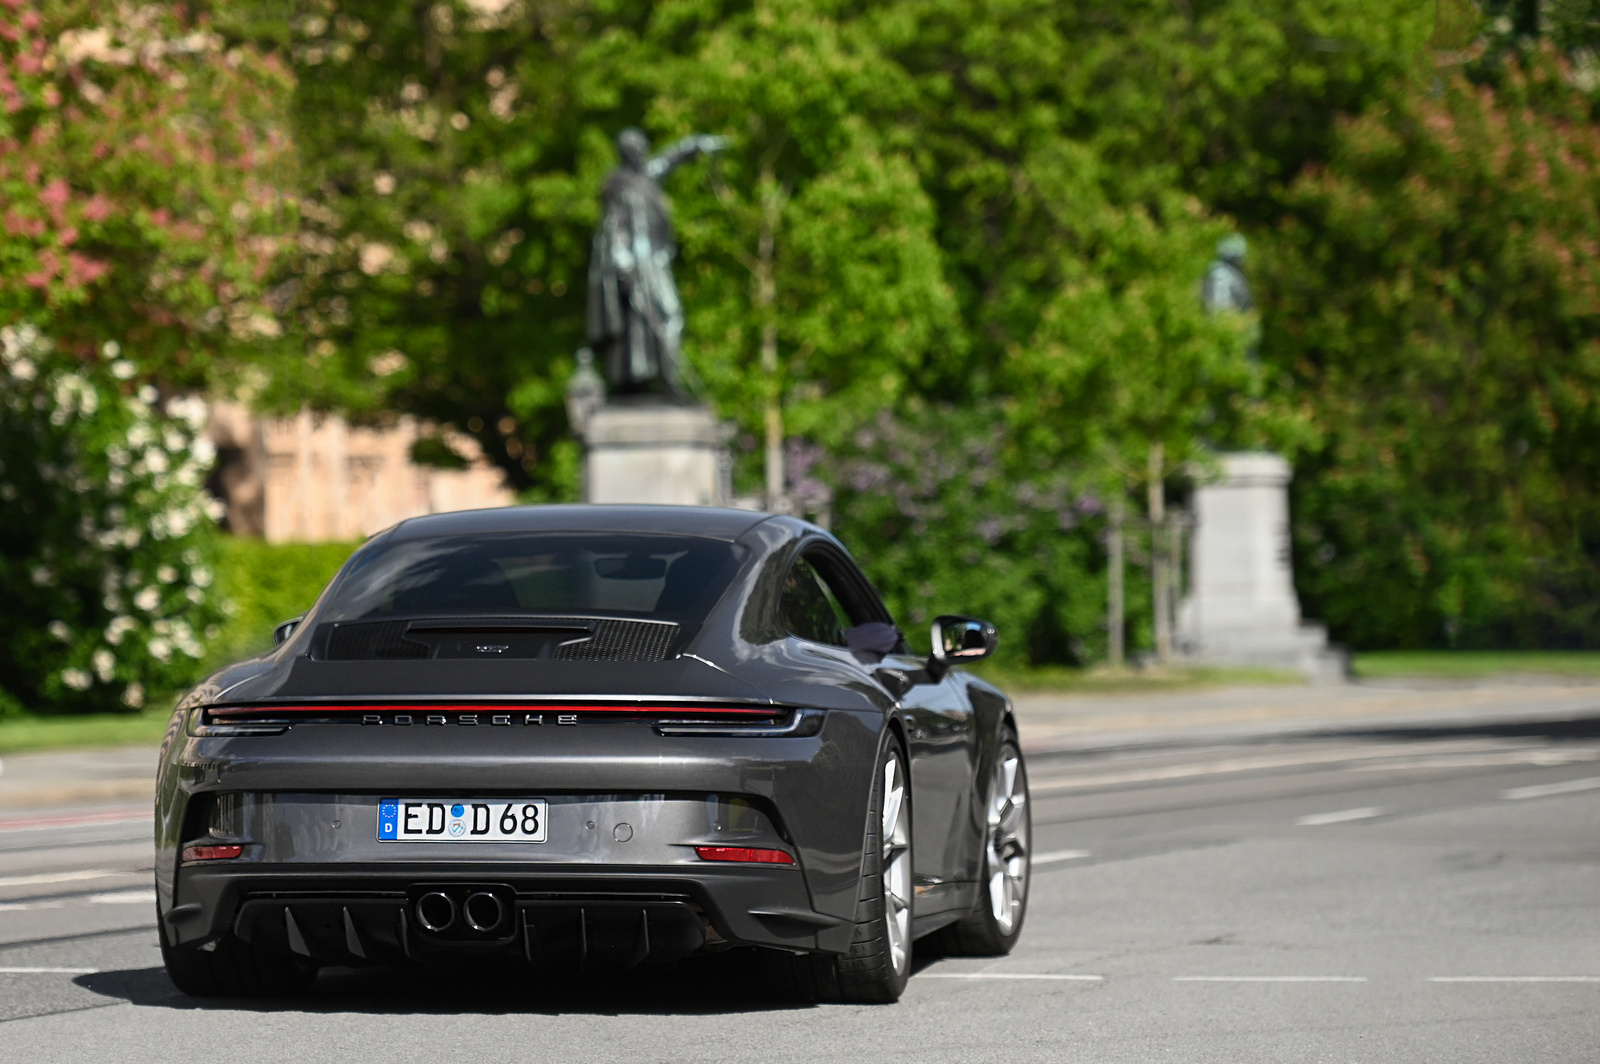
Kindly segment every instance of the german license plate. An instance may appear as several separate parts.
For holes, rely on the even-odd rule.
[[[433,842],[507,842],[544,843],[547,838],[547,800],[539,798],[456,799],[422,798],[384,798],[379,801],[378,841]]]

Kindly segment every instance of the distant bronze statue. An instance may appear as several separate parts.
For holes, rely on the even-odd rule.
[[[1219,241],[1216,256],[1209,265],[1201,289],[1201,300],[1208,314],[1231,313],[1248,315],[1246,355],[1253,362],[1257,360],[1261,333],[1260,324],[1253,316],[1256,306],[1253,294],[1243,268],[1248,250],[1246,239],[1242,235],[1232,234]]]
[[[1255,303],[1243,266],[1249,248],[1243,235],[1233,234],[1219,241],[1216,256],[1209,265],[1202,287],[1202,301],[1207,311],[1214,313],[1220,311],[1248,312],[1254,309]]]
[[[588,340],[603,367],[612,394],[659,394],[685,399],[680,352],[683,313],[672,271],[672,261],[676,251],[671,216],[659,183],[672,169],[698,155],[720,151],[728,145],[725,137],[689,135],[655,157],[649,157],[649,141],[641,130],[628,128],[616,138],[620,163],[608,176],[602,194],[603,220],[593,239],[588,278]]]

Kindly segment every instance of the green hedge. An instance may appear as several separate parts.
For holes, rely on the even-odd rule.
[[[326,584],[360,543],[350,542],[271,544],[258,540],[226,537],[217,575],[221,592],[231,604],[228,620],[206,659],[209,669],[271,649],[271,632],[278,623],[306,612]]]

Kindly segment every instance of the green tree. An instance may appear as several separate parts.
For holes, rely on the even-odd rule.
[[[284,110],[290,85],[285,64],[248,48],[230,47],[204,20],[161,8],[115,9],[82,0],[47,0],[0,15],[0,203],[5,222],[0,237],[0,322],[31,322],[46,331],[59,348],[89,358],[110,338],[126,344],[141,371],[169,388],[205,388],[215,380],[236,381],[243,367],[272,356],[283,327],[268,297],[275,261],[294,230],[278,188],[294,181]]]
[[[782,399],[798,432],[820,432],[838,423],[841,404],[855,417],[903,395],[907,380],[961,338],[932,232],[936,219],[903,146],[861,114],[899,75],[838,6],[780,0],[752,5],[614,4],[492,13],[461,2],[403,7],[352,0],[306,5],[294,19],[298,130],[307,165],[302,305],[313,352],[301,372],[281,384],[278,402],[311,400],[369,414],[397,408],[456,425],[478,436],[518,485],[558,494],[575,491],[575,460],[560,394],[583,336],[583,290],[590,235],[599,219],[598,189],[615,159],[611,138],[625,125],[644,125],[660,142],[690,130],[728,134],[734,150],[672,178],[683,245],[678,274],[690,312],[685,349],[712,402],[759,433],[768,398]],[[762,348],[783,353],[777,374],[760,369]]]
[[[17,710],[72,711],[139,709],[151,694],[164,694],[192,678],[223,614],[212,588],[215,562],[215,515],[201,485],[213,453],[200,433],[206,409],[197,399],[174,399],[162,407],[154,386],[131,387],[138,368],[109,343],[102,359],[84,360],[59,349],[32,326],[0,326],[0,500],[13,517],[0,527],[0,589],[8,606],[0,620],[0,715]]]
[[[1199,6],[1029,0],[832,2],[489,4],[304,0],[288,34],[297,72],[296,127],[306,160],[300,303],[311,355],[279,388],[277,402],[315,401],[373,415],[398,408],[473,431],[518,484],[545,498],[573,493],[577,458],[561,408],[561,389],[583,335],[583,275],[615,132],[639,124],[661,142],[693,130],[730,136],[732,150],[672,178],[682,246],[678,272],[689,317],[685,348],[719,411],[748,430],[742,484],[755,483],[754,442],[781,412],[784,432],[826,447],[815,473],[844,491],[846,465],[864,459],[854,432],[889,413],[907,434],[926,434],[927,409],[1000,419],[996,453],[1029,456],[1014,475],[1068,474],[1079,492],[1131,479],[1160,451],[1159,479],[1205,444],[1284,438],[1288,397],[1264,400],[1239,330],[1200,313],[1197,286],[1218,235],[1270,224],[1294,176],[1331,152],[1337,120],[1383,98],[1429,60],[1430,11],[1397,12],[1372,0],[1226,0]],[[871,558],[893,528],[841,496],[841,528]],[[969,530],[934,521],[929,558],[961,558]],[[1087,587],[1100,554],[1086,520],[1067,566]],[[1046,560],[1013,536],[993,548],[1041,582]],[[991,500],[1006,522],[1021,512],[998,491]]]
[[[851,437],[828,450],[794,448],[792,472],[797,478],[822,475],[833,487],[835,522],[864,562],[914,647],[925,646],[928,621],[942,612],[983,616],[1000,628],[1000,661],[1092,663],[1105,657],[1103,553],[1104,499],[1082,469],[1059,468],[1046,453],[1023,447],[1007,424],[1006,412],[990,404],[959,406],[928,404],[914,398],[898,413],[883,412],[852,426]],[[1134,597],[1131,620],[1136,630],[1148,629],[1148,598]]]
[[[835,447],[882,409],[896,409],[964,343],[935,235],[936,217],[907,151],[905,131],[869,116],[909,103],[906,79],[841,5],[794,0],[763,0],[711,10],[696,2],[662,6],[649,41],[693,31],[680,56],[662,62],[647,122],[665,136],[701,128],[729,134],[733,148],[713,161],[709,180],[683,190],[677,198],[686,258],[684,297],[691,310],[689,351],[702,371],[711,400],[757,435],[767,430],[762,414],[780,410],[787,432]]]
[[[294,226],[279,194],[278,178],[294,182],[283,110],[290,89],[286,65],[249,47],[230,47],[205,17],[181,8],[117,7],[76,0],[44,0],[0,10],[0,377],[0,500],[12,516],[0,536],[0,592],[9,607],[0,625],[0,711],[126,709],[192,679],[222,612],[212,581],[215,528],[202,483],[213,455],[199,432],[206,410],[189,392],[244,383],[274,358],[283,330],[272,296],[275,263]]]
[[[1293,188],[1270,272],[1266,358],[1289,375],[1321,436],[1301,457],[1295,485],[1299,588],[1338,636],[1362,647],[1600,645],[1599,585],[1600,505],[1591,474],[1600,455],[1600,265],[1600,155],[1586,97],[1569,86],[1569,67],[1548,48],[1505,66],[1493,91],[1456,71],[1343,125],[1329,164],[1306,173]]]
[[[610,135],[643,115],[644,99],[628,75],[646,5],[539,5],[310,0],[296,5],[284,31],[298,78],[294,106],[296,137],[304,159],[297,315],[309,351],[301,366],[277,379],[267,401],[282,408],[308,404],[339,408],[359,418],[407,412],[472,433],[517,486],[570,496],[577,483],[576,449],[562,411],[561,390],[583,336],[583,284],[590,232],[598,219],[597,190],[612,161]]]

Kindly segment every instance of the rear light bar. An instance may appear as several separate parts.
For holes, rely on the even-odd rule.
[[[706,706],[694,704],[673,705],[649,704],[627,705],[563,704],[519,702],[515,703],[476,703],[328,704],[212,706],[205,709],[211,717],[219,719],[237,719],[259,716],[273,717],[313,714],[327,715],[408,714],[421,721],[431,714],[459,714],[478,715],[535,713],[560,715],[621,714],[667,717],[771,718],[788,714],[790,707],[768,706]]]
[[[185,847],[182,851],[181,857],[183,861],[226,860],[238,858],[242,853],[243,845],[233,844],[225,845],[199,845]]]
[[[826,714],[822,709],[795,709],[786,722],[778,714],[763,720],[731,719],[713,720],[700,715],[684,714],[674,718],[663,718],[655,722],[655,731],[662,736],[689,736],[735,738],[801,738],[815,736],[821,731]]]
[[[773,849],[719,846],[695,846],[696,853],[703,860],[712,861],[779,864],[786,865],[795,865],[794,857],[786,851]]]

